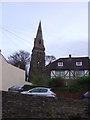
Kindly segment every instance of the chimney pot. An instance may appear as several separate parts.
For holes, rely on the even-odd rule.
[[[71,58],[71,54],[69,54],[69,58]]]

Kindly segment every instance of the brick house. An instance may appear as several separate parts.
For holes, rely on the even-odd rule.
[[[60,76],[66,79],[73,79],[77,77],[80,77],[85,75],[89,75],[90,73],[90,61],[89,57],[71,57],[71,55],[69,55],[69,57],[64,58],[60,58],[51,63],[50,63],[46,66],[48,73],[48,77],[54,78],[52,77]]]

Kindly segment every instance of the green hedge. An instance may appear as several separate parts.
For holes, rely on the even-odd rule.
[[[31,89],[35,87],[40,87],[36,85],[24,85],[23,89],[26,91]]]
[[[31,81],[33,85],[39,86],[48,87],[49,83],[49,80],[43,76],[33,76],[32,80]]]
[[[30,85],[25,85],[24,88],[26,90],[33,89],[31,88],[38,87],[48,87],[52,88],[53,91],[64,91],[68,92],[66,91],[72,92],[76,92],[85,93],[86,91],[90,91],[90,76],[86,76],[78,78],[75,79],[70,81],[67,87],[65,87],[65,84],[66,80],[62,79],[64,78],[58,77],[50,79],[46,79],[45,77],[37,76],[33,78],[32,81],[33,85],[32,86]]]
[[[49,80],[49,87],[64,87],[65,86],[65,82],[63,78],[59,77],[56,77]]]
[[[72,92],[79,92],[84,93],[82,92],[90,91],[90,76],[85,76],[77,78],[70,83],[69,87],[69,91]]]

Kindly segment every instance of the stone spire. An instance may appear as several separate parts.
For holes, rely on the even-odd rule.
[[[40,20],[39,24],[36,36],[36,38],[43,39],[42,32],[41,22]]]
[[[32,49],[40,49],[45,50],[44,46],[44,42],[42,32],[41,22],[40,20],[37,32],[36,37],[34,40],[34,48]]]
[[[37,32],[36,37],[34,40],[34,46],[32,50],[31,60],[30,65],[29,76],[29,80],[33,78],[35,76],[43,76],[45,68],[45,50],[43,38],[42,33],[41,21],[40,20]]]

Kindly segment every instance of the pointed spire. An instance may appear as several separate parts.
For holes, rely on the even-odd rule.
[[[42,41],[43,39],[42,32],[41,21],[42,20],[40,20],[37,32],[36,37],[37,38],[41,39]]]
[[[35,48],[45,50],[44,46],[44,42],[42,32],[41,22],[40,20],[37,32],[36,37],[34,40],[34,48],[37,49]]]

